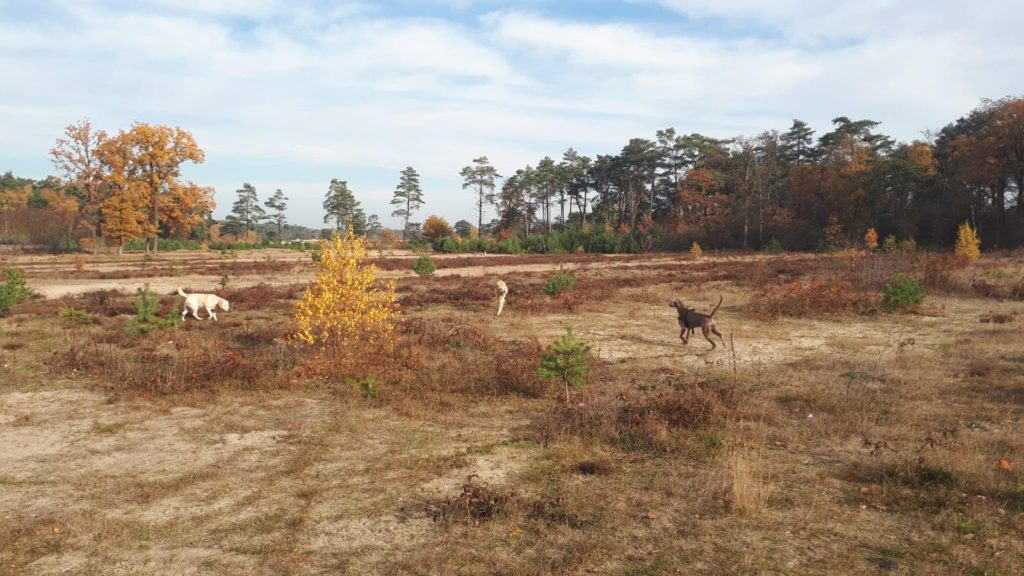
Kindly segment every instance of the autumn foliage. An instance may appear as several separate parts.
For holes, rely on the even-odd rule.
[[[447,221],[440,216],[432,215],[427,218],[424,222],[421,231],[422,236],[429,242],[432,243],[439,239],[450,237],[454,236],[454,231]]]
[[[869,228],[865,235],[864,239],[865,243],[865,248],[870,251],[878,250],[879,245],[878,238],[878,234],[874,228]]]
[[[345,237],[335,235],[332,239],[321,242],[318,271],[314,284],[309,287],[296,307],[293,338],[300,342],[342,352],[353,350],[359,345],[373,345],[388,341],[392,337],[399,315],[395,297],[395,286],[393,280],[381,285],[376,282],[376,266],[364,262],[368,257],[365,237],[353,235],[351,229]]]
[[[96,250],[100,237],[118,247],[144,236],[151,237],[150,247],[156,249],[156,237],[189,238],[205,221],[214,207],[213,190],[181,179],[181,165],[186,162],[203,162],[204,154],[190,134],[182,128],[136,123],[127,131],[121,130],[115,136],[94,128],[87,119],[68,126],[50,151],[51,160],[63,178],[52,177],[39,181],[16,178],[9,173],[0,178],[0,237],[1,241],[47,245],[54,249],[74,248],[76,244]]]
[[[956,255],[968,261],[974,261],[980,258],[981,253],[980,248],[980,239],[977,233],[969,223],[965,222],[959,226],[955,250]]]

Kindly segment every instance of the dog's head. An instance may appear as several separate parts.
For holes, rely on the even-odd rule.
[[[225,299],[221,298],[218,302],[218,306],[221,310],[225,311],[229,311],[229,302]]]
[[[690,311],[694,310],[689,308],[685,304],[683,300],[679,299],[673,299],[667,306],[675,308],[681,313]]]

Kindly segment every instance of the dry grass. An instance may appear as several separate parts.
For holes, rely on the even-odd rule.
[[[620,268],[599,266],[600,257],[573,258],[578,282],[572,300],[549,298],[540,290],[549,273],[535,270],[513,277],[507,315],[495,319],[486,282],[443,276],[399,281],[405,320],[392,347],[339,351],[323,369],[310,370],[312,351],[283,344],[289,311],[302,286],[229,288],[232,310],[215,323],[189,321],[177,329],[137,337],[127,333],[126,293],[107,293],[27,303],[0,324],[0,573],[395,574],[737,574],[1024,574],[1024,347],[1017,304],[1003,300],[1024,274],[1020,255],[1006,253],[962,270],[915,256],[872,258],[792,255],[771,258],[687,260],[685,276],[678,262],[615,259]],[[567,405],[536,373],[541,349],[569,323],[595,344],[596,362],[590,383]],[[720,324],[735,332],[735,351],[680,346],[673,313],[663,304],[676,293],[701,303],[725,292]],[[922,314],[864,316],[858,307],[893,271],[909,271],[932,285]],[[743,301],[776,285],[812,284],[817,277],[843,284],[838,303],[808,295],[784,305],[802,318],[761,321]],[[102,319],[100,325],[64,326],[56,317],[60,306],[81,308]],[[496,260],[448,258],[450,267]],[[556,263],[556,258],[530,257],[533,264]]]
[[[767,508],[771,491],[770,484],[770,475],[766,469],[766,463],[762,457],[749,453],[735,450],[727,457],[730,486],[730,504],[733,510],[746,515],[757,514]]]

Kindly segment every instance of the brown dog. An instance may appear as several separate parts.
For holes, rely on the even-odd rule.
[[[710,313],[706,315],[686,307],[682,300],[674,299],[668,305],[677,309],[678,313],[678,322],[681,329],[680,337],[684,345],[688,343],[689,335],[693,333],[695,329],[699,327],[702,331],[703,336],[710,342],[713,351],[716,347],[716,343],[710,338],[710,333],[717,334],[725,347],[724,337],[718,330],[713,317],[722,303],[723,298],[720,296],[719,302]]]

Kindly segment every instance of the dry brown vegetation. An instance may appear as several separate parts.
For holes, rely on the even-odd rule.
[[[234,280],[222,292],[233,307],[217,321],[194,321],[143,336],[129,334],[132,293],[148,274],[140,263],[119,287],[21,303],[0,324],[0,574],[740,574],[1021,574],[1024,567],[1024,341],[1021,335],[1024,253],[987,255],[971,267],[942,255],[706,255],[698,262],[687,255],[439,258],[436,277],[399,276],[397,290],[405,318],[392,344],[320,356],[285,339],[307,261],[291,260],[292,273],[273,281],[279,263],[242,252],[253,282]],[[560,387],[541,379],[536,371],[545,346],[569,324],[597,356],[588,383],[565,404]],[[721,293],[726,300],[716,318],[730,346],[711,352],[697,338],[681,346],[670,298],[710,309]],[[911,312],[885,315],[878,307],[881,287],[894,271],[913,275],[927,288],[926,302]],[[75,263],[34,258],[25,268],[31,284],[75,279]],[[576,288],[552,299],[541,288],[560,265],[577,275]],[[511,290],[504,316],[495,318],[491,282],[480,276],[504,278]],[[184,286],[215,287],[222,271],[211,264],[205,275],[180,279]],[[61,322],[61,309],[84,310],[92,323]],[[174,312],[175,296],[161,291],[162,313]],[[410,258],[395,258],[382,268],[408,269]]]

